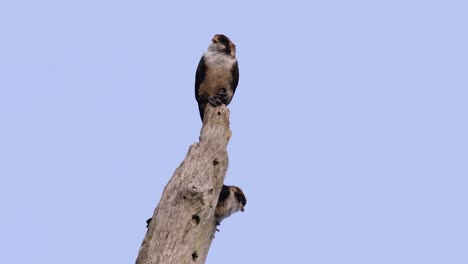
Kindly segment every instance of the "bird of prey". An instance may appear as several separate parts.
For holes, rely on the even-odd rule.
[[[223,219],[227,218],[232,214],[239,211],[243,212],[247,201],[245,196],[243,192],[239,187],[223,185],[220,194],[217,205],[215,210],[215,214],[216,224],[219,225]]]
[[[200,115],[203,122],[205,108],[208,102],[209,103],[214,106],[218,106],[222,104],[228,105],[231,101],[239,81],[239,74],[238,63],[236,57],[236,47],[232,41],[226,36],[221,34],[217,34],[212,38],[212,42],[200,60],[197,68],[195,82],[195,97],[198,103]]]

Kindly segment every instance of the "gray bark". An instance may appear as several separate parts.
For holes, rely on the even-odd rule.
[[[159,203],[154,212],[153,217],[139,251],[136,264],[182,264],[205,263],[206,258],[216,229],[214,214],[219,194],[223,184],[228,165],[227,145],[231,135],[229,124],[229,110],[223,105],[215,108],[208,104],[205,110],[204,121],[200,136],[199,142],[191,145],[185,158],[176,170],[164,190]]]

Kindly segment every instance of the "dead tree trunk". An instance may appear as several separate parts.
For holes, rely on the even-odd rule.
[[[214,215],[218,197],[223,184],[228,165],[227,145],[231,135],[229,124],[229,110],[224,106],[214,108],[208,104],[205,114],[199,142],[191,145],[184,160],[176,170],[164,190],[159,203],[154,212],[153,217],[139,251],[136,264],[182,264],[205,263],[208,252],[216,227]]]

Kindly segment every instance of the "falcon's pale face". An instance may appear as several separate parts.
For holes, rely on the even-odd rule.
[[[213,37],[212,42],[212,43],[209,48],[210,51],[214,51],[223,52],[235,58],[236,48],[234,44],[229,38],[224,35],[220,34],[218,34]]]

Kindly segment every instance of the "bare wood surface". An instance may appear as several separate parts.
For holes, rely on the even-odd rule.
[[[229,111],[224,105],[215,108],[210,105],[205,109],[204,123],[201,131],[199,143],[191,145],[185,158],[176,170],[164,190],[159,203],[154,212],[153,217],[139,251],[136,264],[183,264],[204,263],[216,229],[214,214],[219,194],[222,187],[228,166],[228,156],[226,148],[231,135],[229,124]]]

